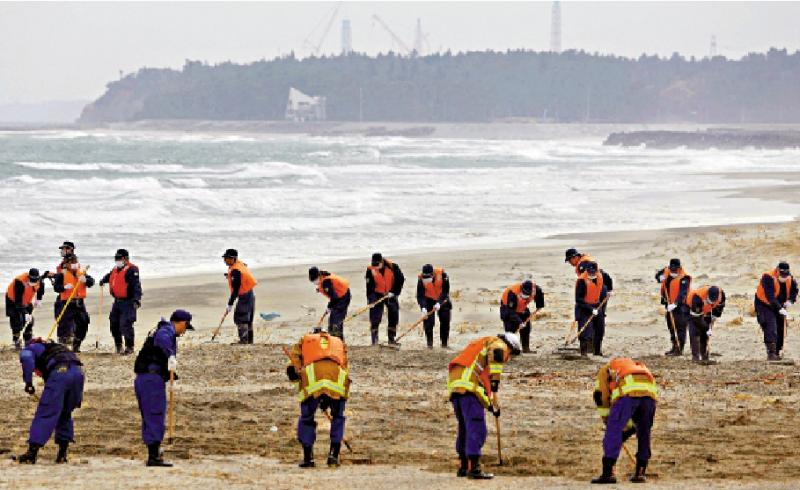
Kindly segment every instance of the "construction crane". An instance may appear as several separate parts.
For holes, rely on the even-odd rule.
[[[313,55],[318,55],[332,27],[341,7],[341,2],[338,2],[333,9],[331,14],[321,36],[316,44],[312,43],[311,38],[318,29],[324,20],[324,18],[316,25],[314,29],[306,38],[303,43],[303,47],[310,49]]]
[[[409,55],[414,56],[416,52],[407,45],[400,37],[396,35],[386,23],[377,15],[373,13],[372,19],[380,24],[387,32],[398,45]]]

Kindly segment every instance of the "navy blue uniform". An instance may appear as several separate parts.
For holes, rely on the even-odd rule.
[[[15,279],[13,284],[15,300],[11,300],[7,293],[5,297],[5,307],[6,315],[9,319],[10,326],[12,331],[12,337],[15,345],[17,342],[22,332],[23,341],[27,344],[31,340],[34,323],[33,319],[29,324],[25,325],[25,314],[33,314],[33,304],[23,305],[22,301],[26,285],[18,279]],[[40,280],[38,289],[36,295],[36,300],[41,301],[45,291],[45,283]]]
[[[23,372],[23,380],[27,385],[32,384],[32,377],[35,371],[41,375],[45,384],[30,430],[28,442],[39,447],[44,446],[55,430],[55,441],[60,444],[73,441],[74,435],[72,412],[81,405],[85,378],[80,361],[75,353],[71,352],[61,344],[49,343],[31,343],[19,354]]]
[[[606,273],[601,271],[603,275],[603,286],[600,293],[598,304],[589,304],[584,301],[586,293],[586,285],[584,281],[579,279],[576,283],[575,294],[575,301],[576,301],[574,314],[577,321],[577,328],[580,329],[587,323],[592,316],[592,310],[598,307],[605,299],[611,290],[606,280],[611,278]],[[589,341],[591,339],[594,355],[602,355],[602,343],[604,335],[606,310],[604,305],[599,311],[598,315],[594,317],[589,325],[580,336],[580,340]],[[597,278],[592,282],[597,283]]]
[[[507,304],[501,304],[500,309],[500,317],[504,325],[504,331],[515,333],[519,330],[521,344],[523,348],[523,352],[530,352],[531,316],[531,311],[528,309],[521,313],[516,312],[519,299],[513,291],[509,291],[507,298]],[[540,286],[536,285],[533,295],[533,304],[537,310],[545,307],[544,295]],[[522,328],[518,327],[524,323],[526,325]]]
[[[399,321],[399,299],[405,280],[403,273],[399,266],[393,262],[385,262],[379,273],[383,274],[383,272],[388,265],[393,275],[393,280],[390,292],[395,296],[385,300],[380,304],[370,309],[369,314],[373,344],[377,344],[379,327],[382,320],[384,309],[386,309],[388,320],[387,331],[389,342],[394,342]],[[376,281],[371,269],[367,268],[365,276],[367,302],[371,304],[381,299],[385,293],[376,292]]]
[[[134,369],[136,376],[134,384],[137,399],[142,419],[141,433],[144,443],[149,446],[156,444],[160,444],[163,439],[165,430],[165,418],[167,405],[166,382],[170,379],[167,364],[169,357],[177,355],[177,338],[174,324],[162,318],[155,329],[149,333],[144,345],[140,351],[135,362]]]
[[[71,342],[74,349],[79,350],[80,345],[87,335],[90,322],[90,317],[85,305],[84,299],[76,296],[69,303],[65,311],[57,328],[57,335],[59,342],[66,343]],[[60,294],[66,291],[64,281],[64,273],[59,273],[54,276],[53,290],[60,295]],[[56,317],[59,315],[66,304],[65,300],[56,301]],[[90,275],[86,274],[86,288],[94,287],[95,281]]]
[[[426,318],[423,323],[428,348],[433,347],[433,330],[435,323],[435,318],[438,314],[441,347],[447,347],[449,339],[449,333],[451,317],[452,304],[449,299],[449,289],[450,291],[449,277],[446,272],[442,271],[442,281],[441,292],[438,298],[434,299],[427,297],[425,288],[422,278],[418,278],[416,297],[419,308],[423,308],[429,312],[434,308],[436,303],[439,303],[440,308],[436,315],[431,315]]]

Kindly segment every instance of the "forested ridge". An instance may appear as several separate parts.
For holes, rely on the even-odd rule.
[[[258,120],[282,120],[290,86],[309,94],[326,96],[328,119],[344,121],[479,122],[516,118],[528,118],[560,122],[619,122],[800,123],[800,52],[773,49],[766,53],[753,53],[735,61],[723,57],[687,59],[676,54],[669,58],[643,55],[637,59],[570,51],[559,54],[527,51],[447,53],[411,58],[391,53],[372,57],[354,53],[344,56],[297,59],[293,55],[246,64],[223,63],[214,65],[188,60],[181,70],[145,68],[108,84],[106,93],[84,109],[80,122],[88,123],[153,119]]]

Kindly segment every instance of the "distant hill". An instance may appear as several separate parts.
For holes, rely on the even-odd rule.
[[[673,55],[670,59],[644,56],[634,59],[572,51],[559,54],[524,51],[449,53],[413,58],[390,54],[373,57],[357,54],[299,60],[291,56],[244,65],[229,63],[211,65],[188,60],[182,70],[144,68],[120,80],[109,83],[105,94],[84,109],[79,122],[90,123],[132,121],[145,119],[282,120],[290,86],[309,94],[326,96],[328,119],[345,121],[476,122],[525,117],[558,122],[624,122],[775,123],[800,123],[800,52],[773,49],[763,54],[751,54],[737,61],[719,57],[696,60]]]
[[[0,123],[7,124],[43,124],[66,123],[74,123],[81,116],[82,109],[90,102],[85,100],[73,100],[71,101],[52,101],[33,103],[0,104]]]

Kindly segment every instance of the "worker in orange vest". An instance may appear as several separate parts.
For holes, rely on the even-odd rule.
[[[798,294],[798,285],[791,273],[789,264],[781,261],[774,270],[763,273],[756,290],[754,302],[757,320],[762,329],[764,341],[766,347],[768,360],[773,361],[780,360],[784,342],[784,336],[788,314],[787,307],[796,302]]]
[[[665,306],[665,317],[673,348],[665,353],[666,356],[682,356],[684,348],[689,318],[688,307],[685,300],[691,288],[691,277],[685,273],[678,258],[674,258],[669,261],[669,266],[656,272],[656,281],[661,284],[660,289],[661,304]]]
[[[330,445],[327,461],[327,466],[338,466],[340,449],[344,437],[345,423],[344,411],[350,388],[350,380],[346,345],[340,338],[323,332],[316,332],[303,336],[298,343],[294,345],[289,353],[289,362],[286,370],[289,380],[296,383],[299,395],[301,414],[298,421],[297,436],[303,450],[303,461],[298,465],[302,468],[315,467],[313,448],[316,438],[316,429],[315,414],[317,410],[325,411],[330,407]]]
[[[328,333],[344,340],[343,324],[345,319],[351,298],[351,294],[348,281],[339,276],[326,271],[322,271],[317,267],[311,267],[308,272],[309,281],[313,283],[316,287],[317,291],[328,299],[327,309],[328,319]]]
[[[6,315],[9,319],[10,326],[12,331],[12,340],[15,350],[19,351],[22,347],[21,334],[25,344],[32,339],[32,333],[34,324],[33,311],[39,306],[45,290],[45,286],[43,282],[38,269],[32,267],[28,272],[18,275],[7,287],[5,306]]]
[[[99,283],[101,287],[105,284],[109,284],[109,291],[114,300],[112,307],[109,314],[110,330],[114,341],[117,354],[128,355],[134,353],[135,330],[134,325],[137,319],[137,312],[141,305],[142,291],[138,267],[130,261],[129,252],[125,249],[117,249],[114,258],[115,264],[111,271],[102,278]],[[125,343],[125,349],[123,352],[122,346],[123,338]]]
[[[565,256],[565,261],[575,268],[576,275],[580,278],[586,271],[588,264],[594,264],[605,288],[606,294],[610,299],[614,293],[613,278],[599,266],[596,260],[589,255],[580,253],[574,248],[566,249]],[[592,329],[592,341],[588,346],[596,356],[602,356],[602,344],[604,339],[605,327],[605,319],[608,302],[598,308],[599,313],[593,322]],[[583,323],[581,319],[586,319],[589,315],[583,315],[580,319],[576,309],[576,314],[575,318],[581,327]],[[585,314],[589,310],[584,310]]]
[[[224,261],[228,268],[226,275],[228,282],[230,293],[226,309],[226,313],[234,312],[234,322],[237,326],[239,339],[238,344],[253,344],[254,340],[253,324],[255,312],[255,298],[254,289],[258,283],[245,264],[238,259],[238,251],[234,249],[227,249],[223,256]],[[235,311],[233,303],[236,303]]]
[[[481,450],[487,435],[485,413],[486,409],[496,417],[500,417],[500,408],[496,398],[503,370],[503,365],[510,360],[511,355],[520,355],[521,347],[518,337],[514,333],[506,332],[496,336],[481,337],[470,342],[464,350],[448,364],[448,390],[458,423],[456,447],[460,463],[457,473],[457,477],[467,477],[471,479],[492,479],[493,475],[482,471],[480,463]]]
[[[598,370],[593,397],[599,414],[606,428],[603,444],[602,475],[590,482],[597,484],[613,484],[617,482],[614,472],[614,467],[625,440],[635,433],[637,437],[636,471],[629,481],[639,483],[646,482],[645,472],[651,455],[651,431],[655,416],[657,396],[658,392],[654,377],[647,367],[642,363],[629,358],[615,358]]]
[[[519,333],[523,353],[530,353],[531,319],[535,313],[545,306],[543,290],[531,280],[526,280],[520,283],[513,284],[505,289],[501,297],[500,316],[506,332]],[[536,308],[532,314],[528,307],[532,302]]]
[[[725,292],[717,286],[704,286],[690,292],[686,300],[690,315],[690,344],[692,352],[692,361],[696,363],[703,362],[709,363],[708,340],[713,334],[712,328],[714,324],[721,316],[725,307]]]
[[[45,271],[42,277],[51,281],[51,285],[53,285],[56,274],[61,273],[65,265],[65,258],[74,254],[76,248],[74,243],[70,241],[64,241],[59,248],[61,258],[61,262],[56,267],[55,272]],[[61,310],[61,300],[60,295],[56,295],[54,303],[54,318],[57,318]]]
[[[80,341],[76,341],[76,332],[85,336],[90,323],[90,317],[84,302],[87,295],[87,288],[93,287],[95,282],[93,278],[84,272],[76,255],[72,254],[64,257],[64,266],[61,271],[54,276],[54,291],[59,294],[61,309],[67,307],[57,327],[57,337],[59,343],[70,346],[76,351],[80,352]],[[67,304],[71,296],[72,300]],[[57,312],[61,315],[61,310]]]
[[[575,317],[578,327],[584,331],[579,335],[580,356],[587,357],[589,352],[592,348],[594,355],[602,356],[602,337],[605,327],[605,311],[602,307],[608,292],[604,279],[604,275],[599,272],[596,262],[588,262],[585,267],[585,271],[576,279],[575,294]],[[596,339],[600,334],[600,341]]]
[[[438,314],[440,331],[440,339],[442,348],[447,348],[448,344],[452,305],[449,295],[450,288],[449,277],[443,268],[435,268],[430,264],[425,264],[418,278],[416,298],[422,314],[427,315],[433,311]],[[423,323],[428,349],[433,349],[433,330],[435,322],[434,314],[430,314]]]
[[[372,346],[377,345],[379,338],[379,326],[383,316],[384,306],[387,311],[388,323],[387,331],[389,344],[396,344],[395,339],[397,326],[399,322],[399,297],[404,284],[405,278],[399,266],[394,262],[384,258],[381,253],[373,253],[371,260],[371,264],[367,269],[365,276],[367,301],[370,304],[375,303],[385,296],[389,297],[381,303],[371,308],[369,313],[370,319]]]

